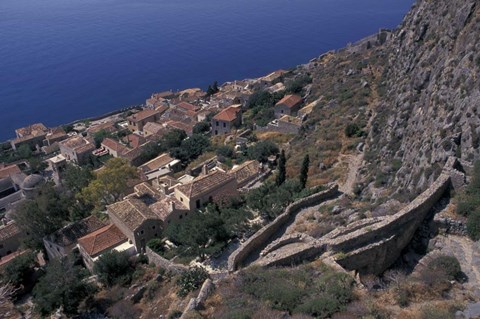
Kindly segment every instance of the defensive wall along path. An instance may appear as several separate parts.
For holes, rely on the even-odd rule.
[[[409,204],[394,215],[377,218],[367,218],[338,229],[331,232],[320,239],[316,239],[304,234],[292,234],[276,240],[264,248],[260,257],[254,264],[261,266],[271,266],[290,265],[321,256],[323,259],[333,260],[346,271],[355,271],[361,274],[380,274],[394,263],[411,240],[419,226],[428,215],[432,208],[445,194],[451,186],[455,188],[463,187],[466,181],[466,175],[463,171],[463,167],[456,158],[451,157],[447,161],[440,175],[432,185]],[[307,200],[298,208],[295,203],[288,207],[286,212],[278,217],[273,223],[263,228],[237,249],[230,257],[228,265],[229,271],[235,271],[252,251],[260,247],[264,247],[266,242],[280,226],[282,220],[291,210],[304,208],[310,204]],[[338,188],[332,188],[316,195],[323,200],[332,198],[334,190],[338,193]],[[317,205],[320,200],[316,199]]]
[[[228,257],[228,271],[232,272],[243,266],[250,255],[266,246],[271,238],[275,236],[282,227],[294,216],[303,209],[320,204],[323,202],[337,197],[341,194],[338,189],[338,185],[334,185],[328,189],[299,200],[289,205],[285,210],[285,212],[280,215],[273,221],[259,230],[252,236],[248,239],[236,250]]]

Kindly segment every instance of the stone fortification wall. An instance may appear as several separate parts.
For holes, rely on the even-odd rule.
[[[402,250],[411,240],[416,230],[430,211],[433,206],[444,194],[450,185],[450,176],[446,174],[441,174],[439,178],[423,193],[407,206],[395,215],[387,217],[383,221],[363,228],[346,235],[337,238],[328,243],[330,249],[335,253],[339,253],[342,257],[337,259],[338,263],[347,270],[355,270],[363,274],[379,274],[394,263],[396,259],[400,256]]]
[[[236,270],[239,265],[254,251],[263,247],[269,238],[270,238],[286,223],[292,215],[297,213],[302,209],[319,204],[324,201],[333,198],[339,194],[338,185],[336,185],[327,190],[317,193],[293,203],[288,206],[283,214],[279,215],[275,220],[258,231],[246,241],[235,251],[231,254],[228,260],[228,270],[232,272]]]
[[[411,240],[416,230],[434,206],[448,190],[450,186],[461,188],[465,181],[465,175],[463,171],[464,165],[452,157],[447,162],[441,174],[429,188],[408,205],[394,215],[377,218],[366,219],[336,230],[319,239],[301,246],[292,244],[290,250],[288,245],[284,247],[279,246],[278,250],[271,249],[266,252],[266,256],[262,257],[257,264],[266,266],[291,264],[312,257],[314,252],[318,252],[317,256],[326,252],[320,247],[325,247],[327,253],[324,254],[324,258],[334,258],[339,265],[350,271],[355,270],[362,274],[379,274],[392,265]]]
[[[439,178],[429,188],[403,209],[399,212],[391,216],[388,216],[378,223],[360,229],[348,234],[336,238],[329,243],[329,247],[336,252],[341,252],[351,251],[377,241],[390,235],[404,230],[410,223],[419,224],[423,221],[429,211],[432,207],[442,196],[450,185],[450,176],[442,173]]]
[[[260,254],[260,256],[263,256],[283,246],[285,246],[294,243],[301,243],[312,242],[316,239],[306,234],[298,233],[294,233],[286,236],[283,236],[280,238],[274,241],[265,247]]]
[[[148,247],[146,249],[146,254],[150,262],[154,263],[156,266],[161,268],[167,271],[170,271],[176,273],[180,273],[188,270],[188,267],[184,265],[178,264],[175,263],[162,257],[156,253]]]

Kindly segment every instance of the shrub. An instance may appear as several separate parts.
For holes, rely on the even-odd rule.
[[[359,137],[363,136],[364,133],[356,123],[349,123],[345,128],[345,135],[350,138],[355,136]]]
[[[114,250],[110,251],[102,255],[95,264],[93,269],[94,273],[98,275],[100,282],[110,287],[116,284],[124,284],[129,283],[132,277],[133,269],[129,262],[128,255],[124,252],[118,252]]]
[[[420,314],[419,318],[422,319],[451,319],[455,318],[455,316],[452,310],[433,306],[429,305],[422,308]]]
[[[202,268],[198,267],[194,267],[187,271],[181,274],[181,275],[177,280],[177,285],[180,289],[177,293],[179,297],[184,297],[190,292],[195,290],[199,288],[202,283],[209,277],[208,273]]]
[[[480,239],[480,210],[477,210],[469,216],[467,222],[467,234],[468,232],[469,237],[476,241]]]
[[[460,265],[458,261],[455,257],[451,256],[439,256],[431,261],[428,265],[428,268],[434,272],[439,271],[444,272],[448,279],[449,280],[454,280],[459,278],[462,272]]]

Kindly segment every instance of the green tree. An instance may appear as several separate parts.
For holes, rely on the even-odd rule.
[[[232,158],[234,154],[234,150],[233,147],[227,145],[223,145],[223,146],[218,147],[216,151],[217,156],[219,156],[225,158]]]
[[[62,177],[63,183],[67,189],[74,193],[79,193],[83,188],[87,187],[89,183],[93,180],[94,176],[92,170],[87,167],[80,167],[72,164],[68,164],[64,172]]]
[[[306,154],[303,160],[299,178],[299,181],[302,189],[304,189],[306,187],[306,183],[308,178],[309,165],[310,163],[309,156],[310,155]]]
[[[180,146],[175,148],[171,149],[170,155],[180,160],[184,163],[188,163],[190,161],[195,159],[199,156],[210,146],[210,142],[209,138],[203,135],[199,134],[194,134],[189,138],[182,141]]]
[[[118,252],[114,250],[110,251],[102,255],[94,265],[93,272],[98,275],[99,280],[104,284],[110,287],[116,284],[127,284],[131,281],[132,275],[134,269],[130,263],[128,256],[125,252]]]
[[[210,126],[209,122],[203,121],[196,123],[194,127],[193,128],[193,134],[202,134],[207,132],[210,130]]]
[[[111,136],[111,134],[105,130],[103,129],[101,129],[101,130],[95,133],[94,136],[94,141],[96,148],[99,148],[104,139]]]
[[[40,250],[43,246],[42,238],[62,227],[63,223],[68,220],[71,203],[67,198],[58,194],[51,184],[44,184],[38,189],[36,199],[28,199],[21,203],[15,210],[13,218],[26,235],[24,242],[28,247]]]
[[[186,256],[199,256],[204,259],[206,256],[217,252],[223,248],[230,237],[225,227],[225,224],[217,210],[207,210],[205,211],[200,211],[189,217],[186,221],[172,223],[166,228],[165,235],[172,241],[180,247],[180,250],[184,251]]]
[[[160,143],[165,150],[169,150],[173,148],[178,147],[180,146],[183,140],[187,138],[187,135],[184,130],[174,129],[164,134],[160,140]]]
[[[97,173],[94,180],[91,181],[87,187],[83,188],[80,194],[80,199],[94,206],[99,210],[103,209],[105,205],[111,204],[123,198],[129,188],[128,181],[133,179],[138,178],[138,170],[130,165],[127,160],[119,158],[113,158],[108,160],[104,168]]]
[[[276,179],[276,185],[278,186],[282,185],[285,181],[286,177],[286,159],[284,150],[282,149],[279,159],[278,164],[278,173]]]
[[[93,293],[96,289],[90,284],[88,284],[83,280],[88,273],[79,266],[75,266],[73,262],[70,258],[65,258],[61,260],[53,260],[47,265],[45,274],[38,282],[33,291],[33,300],[37,309],[41,315],[45,316],[55,311],[60,307],[63,307],[65,313],[71,315],[76,314],[80,302]]]
[[[42,161],[42,159],[38,157],[30,157],[28,160],[28,161],[30,168],[30,173],[35,174],[37,174],[44,171],[48,166],[48,165],[46,162]]]
[[[263,141],[261,141],[252,146],[248,148],[247,153],[249,158],[251,159],[255,159],[260,162],[265,163],[267,162],[269,156],[278,154],[279,150],[276,144],[271,141],[267,140]]]
[[[33,271],[35,265],[34,254],[30,252],[27,252],[17,257],[10,262],[3,268],[2,275],[2,283],[10,283],[16,287],[20,287],[21,285],[26,283],[30,277]]]
[[[19,159],[27,159],[31,157],[32,155],[32,150],[30,146],[26,144],[23,144],[17,148],[16,153]]]

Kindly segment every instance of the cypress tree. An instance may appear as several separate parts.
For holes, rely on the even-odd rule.
[[[308,177],[309,164],[310,164],[309,156],[310,155],[306,154],[303,160],[300,174],[299,179],[302,189],[305,188]]]
[[[283,149],[281,152],[281,154],[279,159],[278,168],[278,174],[276,180],[276,185],[278,186],[282,185],[285,181],[286,177],[286,162],[285,153]]]

